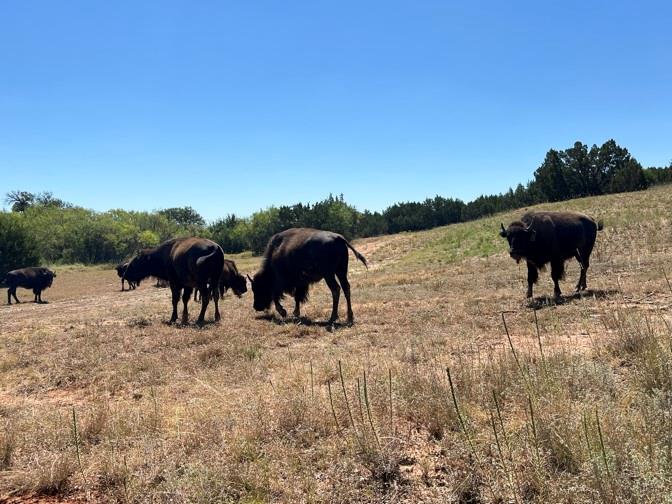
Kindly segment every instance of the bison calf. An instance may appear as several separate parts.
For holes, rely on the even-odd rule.
[[[54,272],[44,267],[28,267],[11,271],[6,276],[4,282],[8,287],[8,304],[12,305],[11,299],[13,296],[17,304],[20,302],[16,295],[16,289],[20,287],[33,290],[35,303],[43,303],[41,296],[42,291],[52,286],[53,280],[56,276]]]
[[[528,283],[527,298],[533,297],[533,285],[538,281],[538,270],[550,263],[555,295],[558,299],[561,294],[559,280],[563,278],[565,261],[573,257],[579,262],[581,269],[580,277],[576,287],[577,292],[586,289],[586,275],[592,250],[595,243],[597,232],[602,229],[602,223],[597,223],[591,218],[583,214],[570,212],[531,212],[524,214],[520,220],[511,223],[506,229],[501,225],[500,236],[508,240],[510,256],[518,262],[522,259],[526,260],[528,271]]]
[[[124,278],[124,275],[127,269],[128,265],[130,261],[125,262],[120,264],[115,267],[118,275],[121,279],[121,289],[123,293],[124,289],[124,281],[128,282],[129,290],[134,290],[136,287],[136,283]]]
[[[222,273],[219,284],[218,293],[219,297],[223,297],[227,290],[231,289],[235,295],[239,297],[247,292],[247,282],[245,277],[240,274],[234,261],[228,259],[224,259],[224,264]],[[194,293],[194,301],[200,301],[199,291],[197,289]],[[214,287],[210,286],[212,291]],[[213,292],[213,296],[217,293]]]
[[[347,304],[347,317],[348,323],[354,322],[350,294],[350,285],[347,279],[349,248],[353,251],[357,259],[366,265],[366,259],[341,235],[331,232],[305,228],[290,228],[271,237],[265,251],[262,266],[251,280],[254,299],[254,310],[261,311],[268,309],[273,302],[276,309],[283,318],[287,314],[280,301],[285,293],[293,296],[295,300],[294,317],[300,317],[300,304],[308,299],[309,285],[324,279],[332,293],[333,305],[329,322],[333,323],[338,317],[338,307],[341,287],[345,295]]]

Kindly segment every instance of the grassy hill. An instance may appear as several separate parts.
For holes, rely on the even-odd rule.
[[[554,303],[549,272],[542,273],[532,302],[525,301],[526,267],[511,260],[497,231],[523,211],[427,231],[359,240],[354,244],[371,263],[368,271],[352,260],[350,275],[356,324],[352,327],[325,327],[332,300],[325,285],[315,286],[303,312],[309,319],[288,323],[253,312],[251,295],[224,298],[222,323],[201,328],[164,325],[170,314],[169,292],[144,282],[137,291],[121,293],[115,271],[89,268],[65,268],[44,296],[49,305],[0,306],[0,500],[62,501],[181,502],[667,502],[672,494],[672,289],[665,276],[672,278],[672,186],[642,192],[598,197],[542,206],[548,208],[579,210],[604,221],[588,274],[588,290],[582,297],[570,294],[580,271],[575,261],[568,264],[563,300]],[[245,254],[234,258],[242,271],[254,273],[260,259]]]

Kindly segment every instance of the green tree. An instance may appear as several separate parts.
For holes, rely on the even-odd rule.
[[[572,148],[564,150],[561,154],[564,167],[564,178],[568,187],[568,198],[580,197],[601,194],[601,190],[599,177],[594,169],[594,165],[591,161],[587,145],[577,141]]]
[[[34,266],[39,265],[40,259],[38,251],[37,243],[27,227],[25,219],[23,216],[12,213],[4,212],[0,212],[0,281],[7,272],[21,267]]]
[[[34,203],[35,199],[35,194],[25,191],[14,190],[7,193],[5,199],[6,203],[11,206],[12,212],[23,212],[29,208]]]
[[[646,189],[648,184],[643,170],[640,164],[634,159],[631,158],[626,161],[624,165],[618,167],[614,173],[611,182],[610,192],[624,192],[641,190]]]
[[[547,153],[543,163],[534,173],[534,184],[540,195],[543,200],[553,202],[563,200],[569,198],[569,192],[568,185],[565,179],[565,169],[561,154],[557,151],[551,148]]]
[[[191,226],[204,226],[205,222],[204,218],[190,206],[186,206],[184,207],[176,207],[160,210],[158,213],[179,225],[184,227]]]

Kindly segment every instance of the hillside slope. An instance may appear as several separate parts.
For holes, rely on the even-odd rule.
[[[309,319],[283,323],[275,316],[263,316],[251,310],[251,295],[224,298],[223,323],[203,328],[167,326],[170,292],[143,283],[137,291],[121,293],[115,271],[67,269],[44,297],[49,305],[0,306],[0,499],[55,494],[57,499],[132,502],[419,502],[571,502],[665,501],[672,489],[670,398],[672,394],[672,291],[664,275],[672,271],[672,187],[659,187],[643,192],[582,199],[541,207],[582,211],[604,221],[588,273],[588,290],[582,297],[570,294],[580,271],[576,262],[569,262],[561,303],[554,303],[549,272],[542,273],[532,302],[525,300],[526,268],[510,259],[497,229],[522,214],[522,210],[478,221],[421,232],[359,240],[354,244],[370,262],[370,270],[350,261],[355,326],[325,327],[332,300],[325,285],[316,285],[303,312]],[[259,258],[235,256],[242,272],[254,273]]]

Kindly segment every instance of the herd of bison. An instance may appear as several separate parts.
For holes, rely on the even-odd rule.
[[[294,316],[300,317],[300,305],[307,300],[310,285],[324,279],[332,293],[333,303],[329,324],[337,321],[340,293],[341,289],[346,299],[348,324],[354,323],[350,286],[347,278],[349,250],[367,267],[367,261],[342,235],[333,232],[306,228],[290,228],[271,237],[266,247],[260,269],[252,278],[241,275],[233,261],[225,259],[223,249],[211,240],[195,237],[170,239],[156,247],[143,250],[134,257],[116,268],[124,289],[124,281],[132,290],[144,279],[152,277],[169,285],[172,295],[172,312],[170,323],[177,322],[179,297],[183,301],[182,324],[188,323],[188,303],[193,292],[201,297],[201,308],[197,323],[202,326],[209,301],[213,301],[215,308],[215,321],[220,320],[219,300],[228,288],[239,296],[246,292],[249,279],[253,293],[253,306],[256,311],[265,311],[273,305],[283,319],[288,314],[280,302],[286,293],[295,299]],[[505,228],[501,225],[500,236],[508,240],[510,256],[517,261],[526,260],[528,271],[527,298],[532,297],[539,270],[550,263],[556,298],[561,296],[559,281],[563,278],[565,261],[575,257],[581,266],[580,276],[576,287],[577,292],[586,289],[586,274],[598,231],[602,229],[602,224],[583,214],[571,212],[528,212]],[[17,303],[16,289],[20,287],[33,290],[35,303],[42,303],[42,291],[51,286],[57,274],[45,267],[28,267],[8,272],[1,283],[8,288],[8,304],[12,305],[12,296]]]

